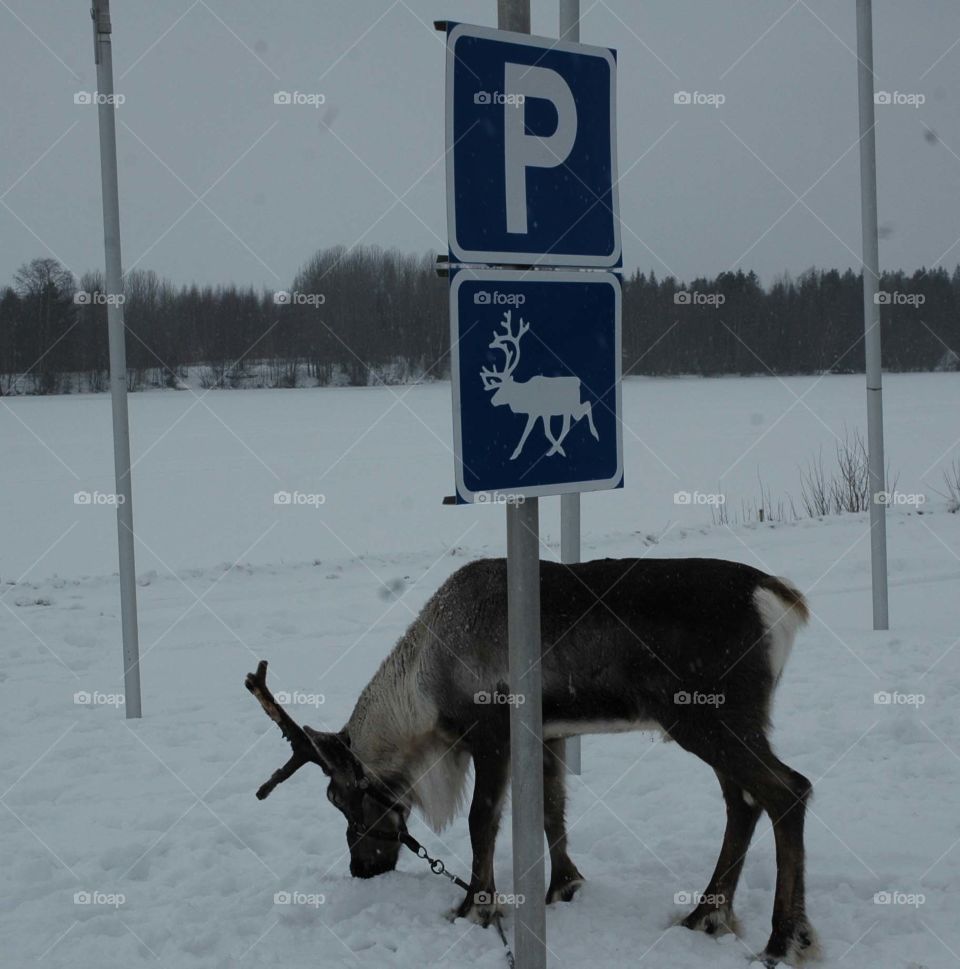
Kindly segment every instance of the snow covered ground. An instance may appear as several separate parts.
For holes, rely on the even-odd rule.
[[[347,873],[342,817],[325,802],[320,772],[305,770],[261,804],[252,793],[286,759],[288,747],[241,685],[260,657],[270,659],[273,689],[299,695],[292,713],[317,728],[339,729],[364,683],[432,590],[467,558],[503,552],[502,510],[440,506],[452,483],[448,387],[142,394],[131,397],[145,718],[127,723],[113,696],[122,690],[112,507],[74,504],[74,492],[112,491],[109,398],[101,396],[0,401],[4,461],[0,469],[0,699],[0,965],[14,967],[321,967],[505,966],[495,932],[443,919],[459,892],[409,854],[389,876],[358,882]],[[759,493],[758,474],[774,495],[799,495],[799,468],[822,447],[829,466],[835,435],[863,425],[863,377],[633,380],[624,388],[627,489],[584,497],[584,555],[717,555],[789,575],[808,593],[815,616],[792,655],[774,710],[778,753],[817,783],[807,829],[809,910],[831,966],[935,969],[960,962],[960,829],[960,735],[956,710],[960,680],[960,521],[937,495],[942,467],[959,452],[960,380],[947,375],[892,375],[885,380],[888,456],[902,494],[924,493],[927,503],[890,510],[891,631],[870,632],[869,537],[864,516],[761,526],[713,527],[708,505],[675,505],[674,492],[725,493],[732,509]],[[584,776],[569,780],[571,855],[589,880],[573,903],[547,909],[552,967],[738,967],[767,940],[775,855],[769,823],[761,821],[737,897],[745,937],[714,939],[671,925],[691,907],[684,897],[704,889],[721,841],[724,808],[712,772],[677,747],[638,734],[584,738]],[[415,820],[412,830],[459,875],[469,872],[468,827],[463,817],[440,837]],[[497,848],[498,889],[510,892],[510,827],[505,823]],[[555,548],[559,501],[542,501],[543,538]],[[323,504],[274,505],[281,490],[324,495]],[[284,891],[303,903],[274,903]],[[877,692],[905,702],[876,703]]]

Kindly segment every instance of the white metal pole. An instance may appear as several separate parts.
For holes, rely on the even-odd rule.
[[[578,563],[581,559],[581,526],[580,522],[581,498],[579,493],[561,495],[561,562],[568,564]],[[580,42],[580,0],[559,0],[559,38],[571,42]],[[582,767],[581,737],[573,737],[566,740],[564,747],[564,761],[568,772],[580,776]]]
[[[579,563],[581,559],[580,493],[561,494],[561,562],[567,564]],[[568,737],[564,743],[563,758],[567,772],[579,776],[582,771],[581,737]]]
[[[509,671],[511,692],[525,701],[513,704],[510,710],[511,786],[514,893],[524,901],[515,908],[514,943],[517,969],[546,969],[546,929],[545,906],[542,707],[539,538],[539,501],[530,497],[520,504],[506,505],[507,540]],[[517,32],[530,33],[530,0],[498,0],[498,28]]]
[[[882,369],[880,307],[876,299],[880,275],[877,207],[872,12],[871,0],[857,0],[857,33],[858,67],[863,281],[868,437],[873,619],[874,630],[889,629],[885,504],[879,497],[885,491],[884,476],[885,472],[882,398]]]
[[[530,0],[497,0],[498,16],[498,28],[515,32],[530,33]]]
[[[580,0],[559,0],[559,15],[560,25],[559,36],[562,41],[580,42]]]
[[[94,0],[91,12],[93,18],[97,82],[105,256],[105,284],[108,297],[107,308],[117,506],[118,545],[126,718],[141,717],[141,700],[129,433],[127,403],[127,378],[124,318],[122,299],[123,287],[121,258],[115,116],[109,0]]]
[[[514,702],[510,709],[511,791],[513,846],[514,893],[523,900],[516,908],[514,941],[517,969],[546,969],[545,932],[544,817],[542,715],[539,520],[538,498],[528,498],[523,503],[507,505],[508,638],[510,691],[523,702]]]

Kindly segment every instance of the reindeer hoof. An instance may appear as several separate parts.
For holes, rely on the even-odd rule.
[[[548,891],[546,899],[546,904],[552,904],[558,901],[570,902],[584,882],[583,877],[578,877],[566,882],[555,885],[551,885]]]
[[[709,935],[739,934],[737,921],[730,907],[699,906],[679,923],[690,930],[703,932]]]
[[[501,914],[502,910],[501,906],[493,901],[495,892],[478,892],[469,894],[454,912],[454,918],[466,918],[484,928],[488,927],[495,917]]]
[[[807,920],[804,918],[799,921],[785,934],[772,934],[763,953],[756,956],[756,960],[761,962],[766,969],[772,969],[781,962],[794,966],[800,965],[810,961],[817,961],[822,957],[817,935]]]

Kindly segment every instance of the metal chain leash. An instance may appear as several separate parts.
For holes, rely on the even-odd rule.
[[[420,858],[428,862],[432,872],[444,876],[463,889],[469,892],[470,886],[457,876],[447,870],[445,864],[442,860],[431,857],[424,846],[404,829],[397,835],[400,841]],[[505,956],[509,969],[515,969],[515,959],[506,936],[502,923],[502,916],[500,912],[495,912],[492,919],[505,949]]]

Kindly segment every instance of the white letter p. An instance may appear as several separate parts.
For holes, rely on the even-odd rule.
[[[571,89],[562,76],[552,69],[506,62],[504,88],[507,95],[522,95],[515,107],[504,104],[506,213],[508,233],[526,234],[528,230],[526,176],[526,168],[552,168],[560,165],[567,159],[574,145],[578,127],[576,106]],[[558,119],[556,129],[552,135],[545,137],[527,134],[525,128],[525,112],[528,97],[549,100],[556,108]]]

